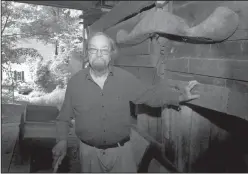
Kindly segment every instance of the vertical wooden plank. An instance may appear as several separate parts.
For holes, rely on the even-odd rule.
[[[179,116],[177,121],[178,125],[179,132],[178,133],[178,162],[177,167],[178,165],[178,170],[182,172],[188,172],[189,153],[190,147],[190,135],[192,120],[192,109],[186,106],[181,106],[180,116]]]
[[[146,114],[138,114],[137,119],[137,126],[139,129],[148,133],[149,132],[148,117],[150,117]]]
[[[149,135],[153,137],[153,138],[157,140],[156,138],[158,134],[158,128],[157,130],[158,124],[157,126],[158,120],[160,118],[154,117],[149,116],[148,119],[148,131]]]
[[[190,145],[189,167],[189,172],[193,172],[195,167],[196,167],[197,161],[203,153],[207,150],[209,146],[210,132],[210,122],[199,114],[197,112],[193,111],[192,114],[192,124],[191,128]]]
[[[173,158],[172,148],[170,136],[171,129],[170,116],[170,109],[166,108],[162,111],[162,143],[164,147],[163,152],[168,159],[172,162]]]
[[[156,140],[160,143],[162,143],[162,118],[160,117],[161,118],[157,118],[157,131]],[[162,113],[162,108],[161,111]]]
[[[174,165],[178,168],[178,151],[179,147],[178,140],[179,136],[178,136],[180,132],[179,131],[179,125],[180,119],[179,121],[180,114],[179,112],[172,109],[170,109],[170,116],[171,130],[170,135],[172,143],[173,149],[174,157],[173,161],[172,161]]]
[[[219,172],[224,172],[225,170],[226,162],[225,155],[226,156],[222,151],[222,150],[225,145],[225,143],[224,143],[228,136],[228,132],[224,130],[219,127],[213,122],[212,122],[210,130],[210,134],[209,151],[206,155],[205,160],[205,161],[209,161],[208,165],[204,165],[200,167],[207,172],[212,172],[210,171]]]

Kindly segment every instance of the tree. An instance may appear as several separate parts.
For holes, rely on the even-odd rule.
[[[2,48],[1,52],[2,60],[2,64],[9,62],[19,63],[19,59],[21,56],[42,57],[38,52],[38,51],[32,48],[18,48],[17,49],[16,44],[20,39],[25,38],[26,38],[25,34],[20,33],[20,28],[30,21],[35,20],[34,16],[32,15],[32,11],[33,11],[35,7],[31,6],[24,6],[27,8],[23,8],[23,4],[22,6],[14,6],[14,2],[8,1],[2,1],[2,9],[1,13],[2,17],[1,24]]]
[[[40,8],[38,12],[39,16],[36,20],[25,25],[20,28],[22,33],[25,33],[25,35],[29,35],[30,37],[35,38],[46,43],[53,43],[55,46],[55,55],[59,55],[59,45],[67,49],[71,49],[72,45],[81,43],[82,41],[82,31],[81,27],[79,23],[79,16],[82,12],[77,10],[73,10],[61,8],[45,6],[40,6]]]
[[[48,66],[48,71],[50,67],[53,67],[52,72],[53,79],[58,80],[57,76],[66,74],[63,69],[67,59],[68,59],[67,54],[70,50],[81,46],[82,38],[82,30],[78,20],[79,20],[78,16],[83,12],[80,11],[46,6],[25,4],[26,3],[18,3],[10,1],[2,1],[2,12],[1,10],[2,18],[2,26],[1,30],[2,38],[2,48],[1,52],[2,58],[2,65],[8,63],[20,63],[21,57],[24,57],[24,61],[30,64],[34,75],[41,79],[42,73],[38,75],[37,71],[40,72],[39,68],[35,68],[34,64],[38,65],[44,60],[37,50],[31,48],[27,48],[17,47],[18,40],[27,39],[32,39],[34,38],[45,43],[53,43],[55,46],[55,56],[50,58],[52,60],[56,60],[55,62],[56,66]],[[59,67],[60,71],[55,71],[54,67]],[[35,60],[39,57],[39,61]],[[43,80],[47,80],[47,78],[43,78]],[[46,68],[45,69],[43,65],[44,72]],[[43,75],[47,75],[45,72]],[[2,67],[4,71],[4,67],[2,66]],[[44,87],[47,85],[43,85]]]

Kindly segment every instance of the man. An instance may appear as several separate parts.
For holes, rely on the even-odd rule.
[[[102,32],[96,34],[89,39],[87,51],[88,55],[89,67],[78,72],[69,80],[66,91],[65,98],[58,120],[57,128],[58,132],[58,142],[53,150],[54,157],[54,161],[60,164],[66,153],[67,144],[68,126],[72,116],[75,118],[75,132],[80,141],[80,157],[82,172],[137,172],[129,139],[130,129],[130,115],[129,100],[136,104],[146,104],[152,106],[175,105],[179,105],[179,102],[187,101],[195,99],[199,97],[198,95],[193,95],[189,92],[198,83],[194,80],[187,86],[182,94],[170,90],[167,84],[162,81],[155,86],[147,87],[142,83],[132,74],[120,68],[111,66],[111,59],[116,51],[114,41]]]

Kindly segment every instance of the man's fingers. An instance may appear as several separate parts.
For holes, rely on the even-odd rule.
[[[201,95],[195,94],[193,95],[191,95],[190,100],[198,99],[200,96]]]
[[[58,158],[56,159],[58,160],[54,160],[53,163],[53,169],[55,170],[53,170],[55,174],[57,172],[58,168],[61,164],[65,156],[66,155],[62,155]]]
[[[196,86],[194,85],[201,84],[195,80],[194,81],[190,81],[188,86],[189,90],[191,90]]]
[[[61,150],[60,150],[56,148],[55,148],[52,150],[53,156],[60,156],[61,154]]]

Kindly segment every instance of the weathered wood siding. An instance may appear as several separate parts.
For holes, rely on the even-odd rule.
[[[192,2],[174,10],[174,13],[187,19],[187,22],[192,23],[192,26],[200,22],[205,17],[201,16],[206,13],[210,14],[216,6],[216,3],[222,4],[223,3],[240,14],[240,24],[238,30],[225,42],[213,44],[193,44],[170,40],[165,39],[164,43],[166,48],[164,57],[165,71],[165,75],[171,83],[181,85],[185,84],[190,80],[198,80],[201,84],[196,90],[201,93],[201,99],[191,102],[192,105],[183,106],[180,112],[170,109],[163,110],[162,119],[162,138],[166,155],[177,167],[179,171],[186,172],[247,172],[247,164],[245,164],[244,157],[247,151],[244,145],[247,145],[247,141],[248,111],[248,55],[247,20],[244,22],[244,16],[248,17],[247,12],[244,8],[248,2],[233,2],[204,2],[204,4],[197,2]]]
[[[171,162],[182,172],[247,172],[247,166],[244,159],[247,153],[248,113],[248,25],[247,19],[248,17],[248,2],[228,1],[214,1],[210,2],[184,1],[175,1],[173,4],[173,13],[185,19],[190,26],[195,26],[207,18],[214,10],[217,6],[226,6],[238,13],[240,18],[240,23],[238,29],[232,36],[222,43],[210,44],[192,44],[179,41],[175,38],[163,38],[161,37],[157,40],[148,40],[142,44],[130,47],[121,47],[119,51],[120,55],[114,64],[132,73],[145,83],[152,84],[162,75],[170,81],[172,85],[185,85],[190,80],[198,80],[201,84],[195,91],[201,92],[201,98],[183,106],[181,111],[176,111],[170,108],[164,109],[155,117],[148,114],[138,114],[137,122],[138,128],[145,131],[164,145],[164,152]],[[123,29],[130,31],[137,22],[140,16],[135,16],[125,21],[119,22],[126,17],[137,13],[143,5],[137,3],[137,7],[134,6],[131,13],[121,12],[120,17],[113,15],[118,12],[113,11],[100,20],[91,27],[93,31],[99,28],[107,33],[114,39],[118,30]],[[160,61],[160,57],[164,66],[157,66]],[[109,22],[103,25],[102,21],[111,19]],[[131,4],[126,3],[127,7]]]

